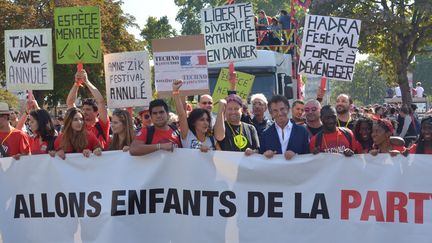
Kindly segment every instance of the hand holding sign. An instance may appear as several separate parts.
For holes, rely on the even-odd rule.
[[[174,80],[172,84],[173,90],[173,92],[179,91],[179,90],[181,87],[183,83],[183,81],[181,80],[175,80],[175,82]]]
[[[85,83],[89,82],[87,74],[85,70],[83,69],[80,70],[82,71],[77,71],[77,73],[75,75],[75,84],[79,86],[83,86],[83,84],[87,84]]]

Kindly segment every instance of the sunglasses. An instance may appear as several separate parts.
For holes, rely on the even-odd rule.
[[[315,112],[319,109],[315,107],[311,107],[313,108],[306,108],[305,107],[304,112]]]
[[[204,105],[210,105],[214,103],[210,101],[206,102],[208,101],[206,101],[202,102],[200,102]]]

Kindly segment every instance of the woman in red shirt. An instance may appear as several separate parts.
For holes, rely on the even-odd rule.
[[[412,145],[409,152],[412,154],[432,154],[432,116],[428,116],[428,117],[423,118],[421,122],[421,130],[419,138],[416,143]]]
[[[135,134],[133,128],[133,124],[132,119],[128,111],[123,110],[119,109],[115,109],[113,113],[111,127],[113,133],[113,137],[109,145],[108,150],[123,150],[124,152],[129,151],[129,147],[135,137]]]
[[[75,107],[69,109],[66,113],[64,123],[64,127],[61,134],[57,138],[55,142],[55,147],[57,154],[60,158],[65,159],[65,153],[83,153],[84,157],[89,157],[92,151],[95,155],[100,156],[102,151],[101,146],[98,140],[95,135],[87,131],[84,126],[84,122],[83,115],[82,111]]]
[[[45,154],[50,153],[53,157],[54,153],[55,155],[54,142],[57,136],[56,132],[49,113],[46,110],[41,109],[35,110],[30,112],[29,120],[29,124],[34,136],[30,138],[31,152],[33,154]]]
[[[400,146],[392,144],[390,137],[392,136],[394,129],[392,124],[389,120],[385,119],[380,119],[375,121],[372,128],[372,133],[371,135],[374,143],[372,148],[369,153],[375,156],[379,153],[390,153],[391,157],[401,153],[406,155],[406,149],[404,146]]]

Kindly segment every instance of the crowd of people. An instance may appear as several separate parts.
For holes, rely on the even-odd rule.
[[[259,10],[257,16],[255,16],[255,28],[257,32],[257,45],[280,45],[282,44],[287,45],[289,42],[288,38],[289,34],[287,33],[291,28],[291,23],[290,16],[286,10],[280,10],[279,15],[273,17],[266,15],[265,10]]]
[[[170,113],[167,103],[161,99],[151,100],[148,110],[140,112],[140,118],[133,118],[127,110],[117,109],[109,116],[103,96],[99,91],[88,79],[86,72],[82,70],[75,75],[75,82],[67,98],[67,110],[60,130],[48,112],[40,108],[35,100],[31,101],[25,114],[20,119],[15,112],[11,111],[6,103],[0,102],[0,147],[1,157],[12,157],[18,160],[22,155],[47,154],[65,159],[68,153],[82,153],[85,157],[100,156],[107,150],[121,150],[135,156],[145,155],[159,150],[172,151],[181,148],[197,149],[203,152],[216,150],[242,152],[247,156],[254,154],[261,154],[269,159],[279,153],[289,160],[299,154],[338,153],[348,156],[369,153],[373,155],[380,153],[401,154],[405,156],[412,154],[432,154],[432,116],[427,116],[420,120],[411,107],[384,104],[355,107],[348,94],[341,94],[337,97],[335,106],[321,104],[320,99],[312,99],[307,101],[297,100],[293,102],[292,107],[285,96],[275,95],[268,100],[263,94],[253,94],[250,101],[252,106],[251,113],[234,89],[229,91],[226,98],[218,101],[218,113],[213,113],[214,104],[211,95],[201,95],[196,108],[186,103],[185,98],[179,95],[183,81],[179,80],[174,81],[172,94],[175,104],[176,114]],[[74,107],[79,88],[88,88],[93,97],[83,100],[81,109]]]

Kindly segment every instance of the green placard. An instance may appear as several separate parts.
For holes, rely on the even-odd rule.
[[[83,6],[81,7],[77,7],[55,8],[54,16],[55,20],[56,57],[58,64],[96,63],[101,63],[101,58],[102,54],[101,49],[101,28],[99,7],[95,6]]]
[[[236,81],[237,79],[236,88],[237,94],[245,101],[248,97],[251,91],[252,86],[255,78],[255,76],[247,73],[240,72],[236,72]],[[220,72],[215,88],[212,95],[213,102],[217,102],[221,99],[227,98],[227,93],[230,88],[230,85],[228,79],[229,69],[223,68]],[[219,106],[216,104],[213,108],[213,112],[217,112]]]

